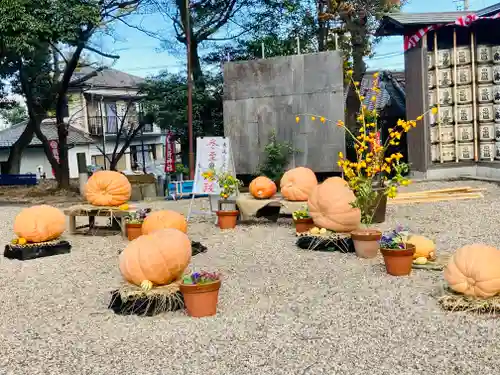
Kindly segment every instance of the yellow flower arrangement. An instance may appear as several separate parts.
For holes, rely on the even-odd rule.
[[[386,155],[389,147],[399,145],[403,135],[413,128],[417,126],[417,121],[421,121],[425,113],[419,116],[414,120],[398,120],[394,127],[388,129],[388,139],[381,145],[378,135],[378,114],[376,109],[370,110],[363,103],[357,118],[359,128],[357,135],[353,134],[345,125],[342,120],[336,121],[336,125],[344,129],[354,141],[354,147],[356,154],[356,161],[350,161],[339,151],[337,164],[342,168],[343,175],[356,195],[356,200],[352,203],[353,207],[357,207],[361,210],[362,222],[367,225],[371,224],[379,201],[379,190],[392,199],[397,195],[399,186],[406,186],[412,182],[405,176],[409,170],[408,164],[402,161],[403,155],[399,152]],[[352,69],[346,72],[362,104],[365,97],[360,93],[359,84],[352,79]],[[378,73],[374,73],[371,91],[375,93],[380,92]],[[316,115],[304,114],[303,116],[310,117],[313,122],[318,116],[323,123],[332,121]],[[376,94],[370,97],[371,102],[375,103],[377,99]],[[429,111],[436,115],[437,108],[433,108]],[[297,115],[296,120],[301,118]],[[377,182],[380,187],[376,187]]]
[[[209,169],[202,173],[202,177],[206,180],[211,181],[216,181],[221,189],[220,193],[220,197],[224,199],[228,198],[232,195],[243,185],[242,181],[241,181],[234,176],[227,172],[222,172],[218,173],[213,169]]]

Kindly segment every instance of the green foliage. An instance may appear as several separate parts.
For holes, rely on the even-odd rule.
[[[26,110],[20,103],[16,102],[9,108],[4,108],[0,109],[0,117],[1,117],[7,121],[10,125],[14,125],[26,120],[28,118]]]
[[[269,137],[269,141],[265,148],[265,158],[259,169],[258,174],[263,175],[274,181],[276,181],[280,179],[284,173],[290,157],[295,151],[295,150],[291,144],[287,142],[279,142],[276,136],[276,132],[272,131]]]
[[[175,163],[175,173],[182,174],[188,174],[189,172],[189,168],[185,166],[185,165],[181,163],[177,163],[176,165]]]
[[[187,114],[187,86],[186,77],[179,74],[172,74],[164,72],[158,76],[148,79],[142,90],[146,95],[145,111],[150,115],[161,128],[172,130],[185,148],[188,143]],[[223,136],[222,95],[222,75],[210,75],[205,75],[207,86],[205,90],[198,87],[193,88],[193,123],[194,137],[207,136]],[[207,121],[207,112],[211,120]]]
[[[305,205],[302,209],[294,211],[292,215],[293,219],[295,220],[302,219],[306,219],[310,218],[310,217],[307,205],[306,207]]]

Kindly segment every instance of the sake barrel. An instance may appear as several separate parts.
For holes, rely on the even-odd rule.
[[[476,61],[478,63],[488,63],[492,62],[492,50],[490,46],[483,44],[477,46]]]
[[[478,85],[477,90],[477,94],[476,94],[478,102],[481,103],[488,103],[493,101],[493,84],[481,84],[483,85]]]
[[[499,83],[500,85],[500,63],[495,65],[492,68],[493,83],[498,85]]]
[[[472,82],[472,69],[471,65],[464,65],[466,66],[461,66],[457,67],[457,85],[470,85]]]
[[[452,61],[451,56],[451,49],[442,49],[438,50],[438,58],[437,65],[439,69],[447,68],[451,66]]]
[[[429,106],[430,108],[434,107],[437,103],[436,95],[436,91],[433,89],[429,89],[428,92],[428,98]]]
[[[435,87],[436,85],[436,74],[434,70],[428,72],[428,87],[431,88]]]
[[[442,106],[449,106],[453,105],[454,101],[454,91],[455,91],[453,87],[444,87],[439,89],[439,104]]]
[[[492,70],[492,66],[488,64],[486,65],[478,65],[477,68],[477,76],[476,80],[478,84],[487,83],[491,83],[493,80]]]
[[[481,122],[494,122],[494,119],[493,104],[480,104],[476,107],[478,107],[478,120]]]
[[[495,142],[495,159],[499,160],[500,158],[500,142],[496,141],[498,142]]]
[[[472,90],[472,86],[470,85],[466,85],[464,86],[457,86],[456,90],[457,92],[457,104],[465,104],[472,103],[473,99]]]
[[[500,123],[500,104],[495,104],[493,105],[494,117],[494,121],[498,123]]]
[[[493,46],[491,47],[492,59],[494,64],[500,64],[500,45],[496,45],[498,46]]]
[[[456,65],[462,65],[471,64],[471,51],[470,47],[466,46],[461,46],[456,48],[456,55],[455,57]]]
[[[500,104],[500,86],[494,85],[493,88],[493,97],[494,103],[499,104]]]
[[[461,105],[457,106],[457,117],[458,115],[457,122],[460,123],[469,123],[473,121],[473,108],[472,104],[467,104],[469,105]]]
[[[454,142],[455,138],[455,130],[453,125],[443,125],[441,126],[440,127],[440,141],[444,143],[453,142]]]
[[[485,160],[490,160],[494,158],[495,152],[495,142],[480,142],[479,145],[479,155],[480,159]]]
[[[451,68],[446,68],[448,69],[439,69],[437,75],[437,84],[441,87],[447,87],[453,85],[453,73]]]
[[[430,142],[433,143],[438,143],[439,141],[439,130],[437,126],[434,126],[430,127]]]
[[[432,144],[431,147],[431,161],[434,162],[438,162],[440,161],[439,156],[439,145],[437,144]]]
[[[460,143],[458,146],[459,150],[459,154],[458,156],[459,160],[473,160],[474,158],[474,146],[473,142],[467,142],[465,143]]]
[[[454,115],[453,107],[449,106],[441,106],[443,107],[439,107],[438,116],[440,124],[450,124],[454,122],[454,118],[453,113]]]
[[[495,138],[495,123],[481,123],[479,127],[479,138],[481,142],[484,141],[493,141]]]
[[[455,149],[455,144],[453,143],[442,143],[441,146],[441,155],[440,160],[446,162],[455,161],[456,156]]]
[[[460,142],[469,142],[473,140],[474,140],[474,133],[473,126],[472,122],[467,124],[458,124],[457,127],[457,132],[458,132],[457,136],[457,140]]]
[[[427,66],[429,70],[434,68],[435,67],[434,56],[434,52],[428,52],[427,55],[427,62],[428,66]]]
[[[495,140],[500,142],[500,123],[495,123]]]

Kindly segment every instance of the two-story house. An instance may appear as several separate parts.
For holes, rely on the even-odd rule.
[[[86,153],[88,164],[109,168],[109,161],[115,148],[119,151],[127,140],[117,134],[123,122],[123,135],[138,126],[140,114],[139,102],[141,98],[140,85],[145,79],[112,69],[105,69],[81,83],[81,77],[88,75],[89,69],[83,69],[74,74],[73,81],[78,80],[78,84],[72,84],[68,92],[67,111],[65,119],[68,125],[68,136],[70,176],[74,179],[78,177],[76,153]],[[145,158],[146,165],[154,160],[163,160],[165,156],[165,135],[155,124],[146,124],[138,135],[134,138],[116,165],[119,171],[140,169]],[[47,178],[52,178],[51,168],[38,139],[34,137],[27,149],[23,152],[20,173],[36,173],[45,172]],[[26,126],[26,121],[0,131],[0,164],[7,160],[10,146],[17,140]],[[57,142],[57,131],[54,119],[48,118],[42,123],[41,130],[50,141]]]

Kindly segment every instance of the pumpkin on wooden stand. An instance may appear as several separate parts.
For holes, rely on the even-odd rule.
[[[97,171],[89,179],[85,187],[85,195],[88,202],[96,206],[119,206],[125,203],[130,199],[132,191],[131,185],[126,176],[116,171]]]
[[[351,203],[356,200],[354,194],[348,186],[346,181],[339,177],[331,177],[326,180],[314,188],[309,197],[308,204],[309,214],[317,226],[339,232],[350,232],[360,227],[361,215],[359,208],[352,208]]]
[[[452,290],[462,294],[482,298],[486,298],[494,296],[500,293],[500,251],[494,247],[482,244],[472,244],[459,249],[453,255],[444,271],[444,277]]]
[[[282,196],[287,200],[292,201],[307,201],[311,192],[318,184],[318,182],[315,173],[311,169],[304,167],[296,167],[285,172],[280,182],[280,188]]]
[[[255,198],[260,199],[266,199],[270,198],[276,194],[277,190],[276,184],[272,180],[267,177],[263,176],[259,176],[252,180],[249,186],[249,191],[251,195]]]
[[[147,235],[144,235],[130,242],[123,252],[119,256],[119,267],[122,274],[125,279],[132,284],[143,287],[148,281],[154,285],[167,285],[180,278],[190,262],[192,251],[191,246],[191,242],[186,234],[176,229],[161,229]]]
[[[142,224],[142,234],[149,234],[157,230],[163,229],[172,228],[179,230],[184,233],[187,233],[187,222],[184,216],[176,211],[168,210],[162,210],[150,213],[144,220]]]
[[[16,217],[14,223],[14,233],[21,239],[23,239],[28,242],[37,243],[53,240],[61,236],[61,234],[66,230],[66,218],[62,211],[50,205],[37,205],[22,210]]]

